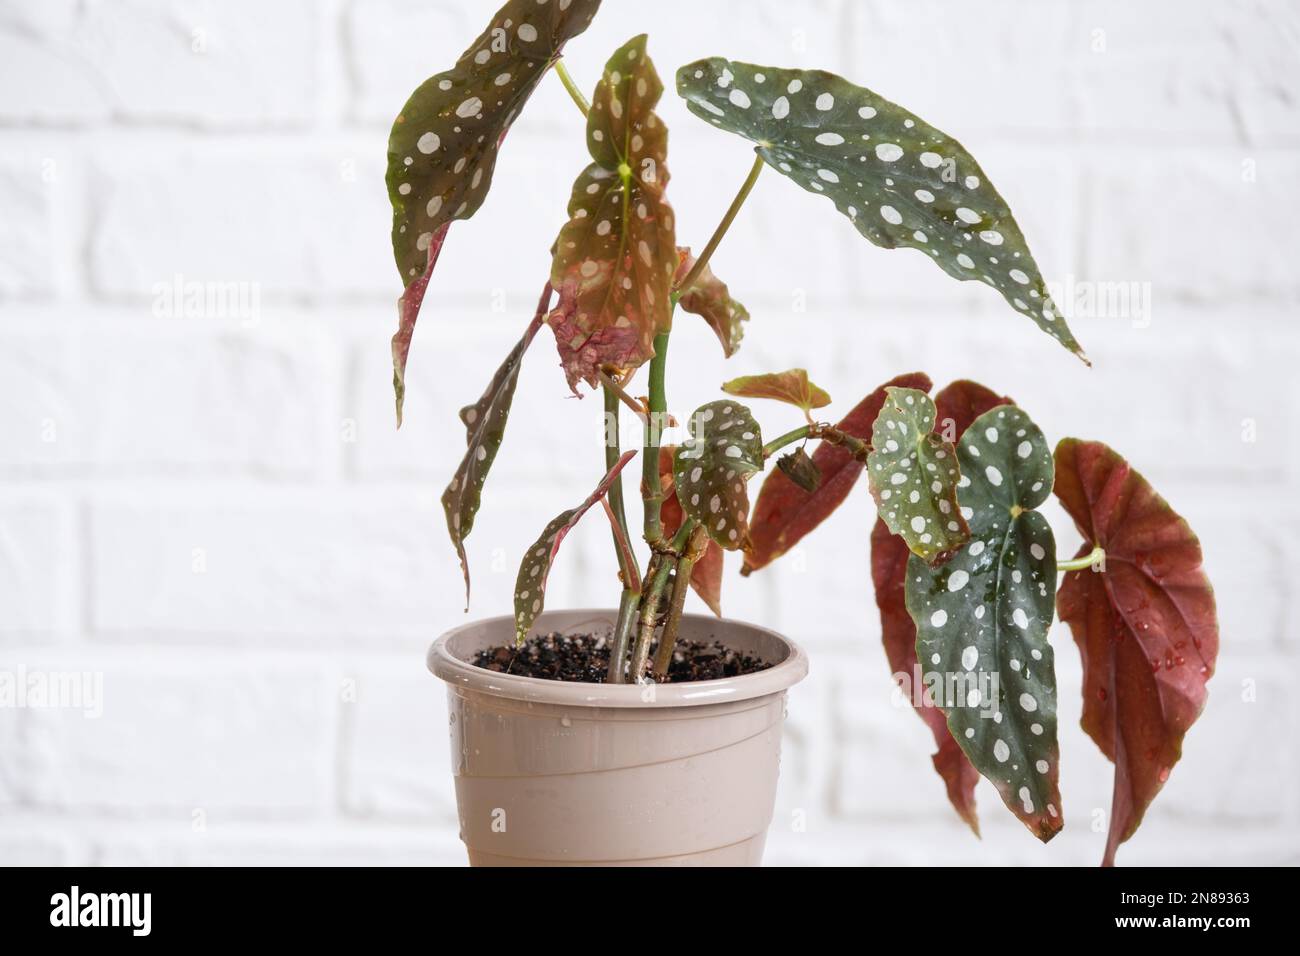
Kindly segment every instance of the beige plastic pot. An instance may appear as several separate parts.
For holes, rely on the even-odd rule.
[[[460,626],[434,641],[428,655],[429,670],[448,683],[450,741],[461,832],[472,865],[758,865],[773,812],[787,689],[805,676],[809,665],[801,648],[774,632],[754,625],[685,614],[679,634],[686,640],[715,640],[775,663],[769,670],[734,678],[667,685],[615,685],[558,682],[497,673],[469,664],[479,650],[513,641],[513,617],[503,616]],[[538,631],[585,632],[613,630],[614,611],[570,610],[542,613],[535,626]]]

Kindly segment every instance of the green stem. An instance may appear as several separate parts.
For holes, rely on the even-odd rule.
[[[625,683],[626,671],[632,629],[638,618],[638,611],[640,607],[639,594],[629,589],[624,589],[621,597],[617,621],[612,638],[611,649],[607,674],[607,682],[614,684]]]
[[[561,60],[556,60],[554,66],[557,75],[573,101],[585,117],[589,113],[590,105],[582,92],[577,86]]]
[[[666,679],[670,668],[682,616],[686,595],[690,587],[690,581],[695,564],[704,553],[708,545],[708,535],[705,527],[697,526],[689,537],[685,550],[677,564],[670,607],[660,638],[660,642],[654,660],[652,672],[656,680]]]
[[[762,450],[764,461],[781,448],[793,443],[810,437],[812,426],[805,425],[784,434],[764,445]]]
[[[662,332],[654,338],[654,355],[649,364],[649,381],[648,414],[645,420],[643,448],[643,468],[642,493],[644,504],[644,538],[652,548],[662,545],[661,505],[664,497],[659,472],[659,449],[662,427],[666,421],[667,409],[665,378],[669,332]]]
[[[670,576],[677,564],[682,549],[696,525],[693,519],[687,519],[675,535],[668,549],[656,551],[652,559],[642,591],[639,631],[633,650],[628,675],[629,680],[634,683],[640,681],[649,659],[649,649],[658,625],[658,610]]]
[[[1093,550],[1088,554],[1078,558],[1057,563],[1057,572],[1068,572],[1086,569],[1098,564],[1104,564],[1105,550],[1100,546],[1095,546]]]
[[[689,289],[703,271],[724,235],[725,235],[755,183],[765,163],[761,156],[756,156],[754,162],[748,175],[724,216],[703,250],[696,260],[694,265],[681,282],[676,284],[674,295],[679,295],[681,291]]]
[[[608,502],[617,525],[613,533],[615,548],[618,555],[620,572],[625,588],[633,588],[640,579],[640,571],[631,548],[625,509],[622,478],[621,474],[615,478],[607,493]],[[610,388],[604,388],[604,410],[607,432],[605,439],[605,463],[607,472],[613,468],[621,454],[621,447],[619,423],[619,398]]]

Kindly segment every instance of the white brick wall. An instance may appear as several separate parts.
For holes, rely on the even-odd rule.
[[[412,351],[406,428],[393,431],[388,348],[399,285],[386,248],[388,213],[382,181],[387,125],[411,88],[457,55],[490,4],[424,1],[25,3],[0,4],[0,666],[103,673],[103,718],[68,711],[0,710],[0,863],[460,863],[440,685],[422,669],[426,642],[462,619],[460,581],[436,500],[460,451],[455,409],[476,395],[530,313],[583,149],[571,103],[549,79],[511,134],[486,208],[451,234]],[[567,59],[586,86],[617,42],[646,29],[662,74],[703,55],[832,68],[906,104],[967,143],[1013,205],[1049,278],[1150,283],[1151,322],[1079,318],[1073,324],[1097,366],[1088,372],[981,286],[950,283],[917,255],[873,249],[826,206],[774,175],[765,175],[714,263],[755,314],[742,352],[725,367],[702,323],[681,316],[669,367],[672,408],[685,413],[733,374],[805,364],[843,407],[904,369],[977,378],[1017,397],[1050,434],[1102,438],[1127,453],[1199,530],[1219,597],[1224,645],[1207,712],[1188,738],[1184,758],[1122,863],[1300,863],[1300,707],[1291,691],[1300,661],[1300,627],[1290,613],[1300,555],[1300,343],[1295,223],[1300,216],[1300,7],[1285,0],[1228,3],[903,0],[728,4],[664,0],[651,20],[640,5],[610,2]],[[1091,815],[1109,802],[1110,768],[1078,729],[1078,654],[1058,627],[1066,832],[1042,848],[980,787],[984,840],[970,838],[947,808],[923,725],[892,700],[869,584],[866,538],[873,510],[861,490],[793,557],[747,580],[729,574],[723,604],[734,617],[770,622],[810,648],[814,672],[794,693],[770,862],[1095,863],[1102,849]],[[471,542],[477,615],[506,612],[516,555],[600,471],[595,402],[568,399],[545,332],[523,371],[513,423]],[[702,244],[748,165],[747,147],[698,123],[669,92],[662,109],[672,131],[671,191],[684,241]],[[594,521],[573,534],[550,590],[556,606],[610,601],[608,532]],[[175,282],[244,283],[246,310],[211,316],[158,303],[158,288]],[[763,408],[769,430],[794,424],[789,412]],[[1063,548],[1077,537],[1052,506]]]

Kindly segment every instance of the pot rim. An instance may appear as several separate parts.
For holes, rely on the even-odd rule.
[[[784,691],[807,676],[808,656],[798,644],[771,629],[747,622],[698,614],[683,614],[683,619],[696,620],[714,628],[740,627],[766,635],[787,648],[786,659],[766,670],[734,677],[702,681],[650,685],[567,682],[505,674],[481,668],[458,658],[448,649],[448,642],[466,631],[498,625],[513,633],[513,615],[502,615],[468,622],[444,633],[432,643],[427,654],[428,670],[452,686],[519,701],[571,706],[657,709],[697,706],[747,700]],[[600,616],[612,620],[616,612],[610,609],[556,609],[561,614]],[[654,686],[653,699],[644,699],[643,688]]]

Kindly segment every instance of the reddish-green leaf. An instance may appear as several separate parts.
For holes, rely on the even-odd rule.
[[[427,79],[410,97],[393,125],[388,146],[387,186],[393,210],[392,241],[396,263],[406,289],[399,302],[399,328],[392,341],[397,419],[400,427],[404,395],[404,375],[412,334],[427,286],[451,221],[471,218],[481,205],[491,185],[499,145],[509,127],[566,42],[586,29],[599,7],[599,0],[541,3],[536,0],[509,0],[493,17],[489,25],[451,69]]]
[[[726,284],[716,277],[707,263],[688,289],[680,290],[678,304],[683,310],[702,316],[718,337],[725,357],[730,357],[738,348],[744,333],[743,323],[750,317],[746,308],[732,297]],[[680,262],[673,282],[681,282],[689,273],[696,261],[687,248],[678,249]]]
[[[721,385],[723,391],[739,397],[772,399],[796,406],[807,412],[830,404],[831,398],[823,389],[810,382],[806,370],[801,368],[795,368],[779,373],[767,373],[735,378]]]
[[[905,540],[911,550],[930,564],[939,563],[971,535],[957,502],[957,482],[961,477],[954,445],[933,431],[937,411],[930,397],[919,390],[888,388],[886,401],[873,427],[871,452],[867,464],[871,490],[886,525]]]
[[[812,459],[822,476],[816,492],[808,493],[779,471],[773,471],[765,479],[754,507],[750,527],[752,546],[746,553],[741,573],[745,575],[768,564],[795,546],[799,540],[818,526],[843,502],[861,473],[863,465],[842,447],[822,442],[813,453]],[[839,430],[861,440],[869,440],[872,426],[885,400],[887,388],[895,386],[928,391],[932,384],[928,376],[918,372],[898,376],[869,394],[836,425]]]
[[[653,337],[671,327],[671,285],[678,262],[672,210],[663,195],[669,176],[666,164],[667,129],[653,109],[662,94],[662,83],[645,51],[646,36],[634,37],[611,57],[594,93],[587,123],[587,146],[593,161],[575,181],[568,208],[570,219],[556,239],[551,279],[561,298],[549,318],[569,384],[575,391],[579,380],[595,387],[602,366],[622,371],[636,368],[653,356]]]
[[[520,339],[497,370],[478,401],[461,409],[459,415],[466,428],[467,450],[441,499],[450,535],[460,560],[466,587],[466,610],[469,602],[470,578],[464,542],[471,531],[481,500],[482,488],[502,441],[524,353],[540,328],[549,305],[552,290],[548,282],[544,288],[533,319]]]
[[[703,553],[694,564],[690,581],[691,587],[717,617],[721,617],[720,596],[724,566],[724,552],[716,542],[710,538]],[[677,446],[661,446],[659,462],[661,488],[664,498],[661,504],[660,518],[664,536],[670,538],[678,531],[684,518],[680,504],[677,499],[672,473],[672,463]]]
[[[979,830],[973,793],[980,775],[949,732],[946,719],[922,681],[916,651],[916,627],[905,605],[906,571],[910,552],[905,542],[891,532],[882,520],[878,519],[871,534],[872,577],[882,626],[882,639],[892,672],[935,738],[938,750],[932,757],[935,768],[945,783],[949,799],[958,813],[978,836]],[[974,382],[959,380],[939,391],[935,397],[937,431],[955,444],[974,419],[993,408],[1011,401]]]
[[[905,587],[907,608],[917,629],[917,655],[921,665],[943,682],[934,699],[947,716],[949,730],[974,766],[995,785],[1008,808],[1041,840],[1049,840],[1061,829],[1054,656],[1046,637],[1052,620],[1056,567],[1055,544],[1050,525],[1036,509],[1049,496],[1053,475],[1052,455],[1040,430],[1020,408],[999,405],[976,419],[958,442],[961,471],[960,500],[970,524],[970,541],[938,569],[915,556],[908,563]]]
[[[717,127],[749,139],[765,162],[806,190],[827,197],[870,242],[885,248],[907,247],[919,250],[950,276],[960,280],[980,280],[994,287],[1010,305],[1082,358],[1082,351],[1055,305],[1011,211],[978,164],[959,142],[893,103],[832,73],[757,66],[713,57],[684,66],[676,73],[677,90],[694,114]]]
[[[1132,836],[1181,754],[1183,737],[1203,709],[1217,657],[1219,634],[1213,590],[1202,568],[1201,546],[1189,526],[1120,455],[1102,443],[1065,439],[1056,446],[1056,494],[1085,538],[1080,557],[1099,545],[1106,550],[1104,571],[1083,570],[1067,573],[1056,598],[1060,618],[1069,624],[1083,659],[1083,727],[1115,766],[1113,801],[1104,864],[1112,865],[1118,845]]]
[[[526,552],[517,577],[514,599],[517,643],[524,641],[536,618],[544,608],[545,590],[549,572],[563,539],[589,509],[604,497],[623,468],[637,454],[634,449],[625,452],[601,480],[594,491],[578,507],[562,512],[548,524],[537,540]]]
[[[951,383],[935,395],[936,417],[935,431],[954,444],[975,419],[994,407],[1015,404],[1009,397],[1001,396],[984,386],[969,380],[958,380]]]
[[[690,438],[679,447],[674,457],[674,477],[678,500],[684,513],[704,526],[712,539],[727,550],[745,549],[749,546],[748,521],[749,504],[746,487],[747,477],[763,467],[762,433],[748,408],[733,400],[719,400],[699,407],[689,421]]]
[[[959,815],[978,836],[979,830],[974,793],[979,775],[950,733],[944,713],[937,707],[922,678],[916,652],[916,627],[906,608],[904,588],[910,550],[878,517],[871,535],[871,568],[877,606],[881,617],[882,639],[891,671],[899,685],[930,730],[938,747],[931,761],[945,784],[949,800]]]

